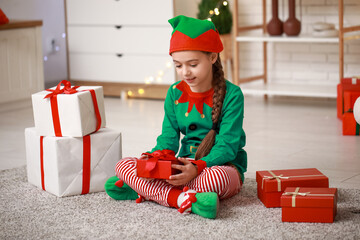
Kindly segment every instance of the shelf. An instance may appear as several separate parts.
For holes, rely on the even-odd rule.
[[[301,42],[325,43],[336,43],[340,42],[338,37],[324,38],[317,37],[313,37],[310,35],[301,35],[293,37],[285,36],[271,36],[267,34],[255,34],[251,35],[248,34],[244,35],[239,35],[236,37],[236,41],[239,42],[296,42],[303,43]]]
[[[236,41],[239,42],[285,42],[306,43],[339,43],[339,38],[337,37],[314,37],[310,35],[302,34],[298,36],[290,37],[285,35],[279,36],[271,36],[268,34],[254,33],[250,34],[248,33],[246,34],[241,34],[236,37]],[[360,39],[360,33],[358,32],[354,32],[352,33],[348,33],[344,35],[344,40],[355,40]]]
[[[259,95],[265,95],[263,94],[271,95],[284,96],[309,97],[332,98],[337,98],[336,85],[323,85],[317,84],[319,85],[312,84],[306,83],[308,84],[282,83],[273,83],[269,82],[266,86],[263,82],[256,81],[258,82],[241,83],[240,86],[244,94]]]
[[[329,44],[333,43],[338,45],[339,49],[338,58],[339,56],[339,79],[344,78],[344,42],[350,40],[360,40],[360,25],[344,27],[344,0],[338,0],[338,18],[339,22],[338,31],[338,35],[334,37],[316,37],[309,33],[303,33],[298,36],[290,37],[285,34],[281,36],[272,36],[266,34],[267,18],[267,0],[262,0],[262,23],[257,25],[239,26],[238,10],[239,8],[238,0],[233,1],[233,31],[235,38],[235,43],[233,48],[234,56],[233,82],[240,85],[244,93],[257,94],[311,97],[336,98],[337,95],[335,83],[331,83],[315,85],[314,82],[304,82],[300,84],[294,80],[283,84],[278,82],[274,83],[268,80],[268,43],[310,43]],[[244,42],[253,42],[262,43],[263,67],[263,72],[256,76],[240,77],[240,56],[239,58],[240,44]],[[264,81],[259,82],[260,79]]]

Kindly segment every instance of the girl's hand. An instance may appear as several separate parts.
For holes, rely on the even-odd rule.
[[[179,158],[177,159],[185,165],[182,165],[172,164],[172,168],[177,169],[181,171],[181,173],[175,175],[171,175],[169,179],[170,180],[165,180],[170,184],[176,186],[184,185],[189,182],[197,176],[197,166],[192,164],[190,161],[185,158]]]

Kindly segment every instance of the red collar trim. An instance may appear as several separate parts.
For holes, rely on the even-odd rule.
[[[213,88],[205,92],[197,93],[199,92],[192,92],[190,88],[186,82],[182,81],[180,83],[176,85],[176,88],[182,91],[182,95],[180,97],[177,101],[179,103],[184,103],[189,102],[187,113],[186,115],[191,112],[194,104],[196,108],[199,113],[204,117],[203,112],[203,107],[204,103],[210,107],[213,107],[213,95],[214,91]]]

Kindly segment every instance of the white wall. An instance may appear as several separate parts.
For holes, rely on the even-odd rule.
[[[338,59],[339,45],[336,43],[268,43],[268,75],[270,81],[281,82],[328,84],[332,85],[339,82],[339,57]],[[338,0],[297,0],[297,18],[300,19],[300,9],[299,4],[302,3],[301,11],[302,33],[308,34],[312,34],[312,23],[320,21],[331,23],[338,29]],[[240,43],[240,73],[241,77],[245,77],[262,74],[262,44],[258,43]],[[360,40],[354,40],[345,42],[344,51],[344,73],[345,77],[360,75]],[[239,0],[239,22],[240,26],[260,24],[262,20],[262,8],[260,0],[255,1]],[[344,26],[360,25],[360,0],[344,0]],[[280,9],[279,10],[280,19],[284,21],[288,16],[287,0],[279,0]],[[267,15],[269,21],[271,17],[271,1],[267,0]],[[284,9],[281,7],[284,2]]]
[[[52,86],[61,80],[67,78],[66,44],[66,39],[62,37],[65,32],[64,0],[0,0],[0,7],[10,20],[42,20],[43,22],[42,32],[43,50],[43,55],[48,57],[48,61],[44,61],[44,72],[45,86],[48,87]],[[51,40],[55,38],[56,46],[59,46],[59,51],[55,53],[50,53]]]
[[[174,3],[175,12],[175,16],[179,15],[183,15],[196,18],[196,16],[198,12],[198,4],[202,1],[200,0],[175,0]]]

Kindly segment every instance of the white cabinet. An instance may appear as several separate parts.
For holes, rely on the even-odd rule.
[[[1,86],[0,91],[0,101],[1,109],[8,109],[10,105],[20,101],[26,101],[31,102],[31,94],[44,89],[44,79],[42,53],[41,40],[41,21],[10,21],[10,23],[4,25],[0,25],[0,82]]]
[[[175,74],[171,58],[168,53],[172,29],[167,20],[173,17],[173,0],[168,0],[66,0],[68,49],[70,79],[77,81],[111,82],[116,83],[135,83],[144,84],[146,79],[158,84],[172,84],[175,80]]]
[[[146,25],[150,26],[157,25],[166,25],[168,19],[173,17],[173,0],[67,0],[66,3],[68,24],[105,25],[114,25],[118,24],[129,25]]]

